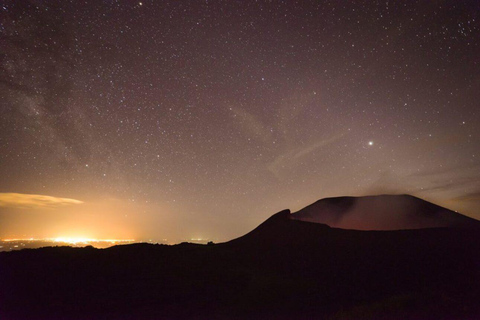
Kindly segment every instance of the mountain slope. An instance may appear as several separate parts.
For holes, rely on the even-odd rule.
[[[0,253],[0,319],[26,319],[236,319],[480,319],[480,233],[475,228],[436,228],[389,231],[366,231],[332,228],[326,225],[291,219],[290,210],[284,210],[274,215],[244,236],[222,244],[210,245],[183,244],[174,246],[143,244],[117,246],[107,249],[57,247]],[[339,199],[338,212],[350,204]]]
[[[408,195],[381,195],[379,196],[326,198],[318,201],[292,214],[291,219],[325,224],[335,228],[362,230],[393,230],[450,227],[480,227],[480,221],[465,216],[415,197]]]

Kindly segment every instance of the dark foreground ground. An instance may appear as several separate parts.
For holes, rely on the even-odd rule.
[[[286,211],[275,215],[246,236],[224,244],[212,245],[183,244],[174,246],[139,244],[112,247],[108,249],[58,247],[0,253],[0,319],[205,319],[480,319],[480,233],[478,229],[430,229],[403,231],[352,231],[330,228],[324,225],[290,220]]]

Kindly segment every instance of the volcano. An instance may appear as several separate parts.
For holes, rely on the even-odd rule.
[[[381,195],[377,196],[324,198],[292,214],[291,219],[325,224],[334,228],[361,230],[392,230],[415,229],[447,227],[480,227],[480,222],[476,220],[413,196],[407,195]]]
[[[476,228],[479,222],[422,200],[409,196],[378,196],[359,198],[346,197],[321,200],[293,214],[286,210],[276,213],[244,236],[224,243],[204,245],[184,243],[172,246],[145,244],[119,245],[107,249],[54,247],[0,253],[0,318],[21,320],[34,319],[219,319],[446,319],[480,319],[480,234]],[[346,230],[360,227],[366,229],[409,229],[380,231]]]

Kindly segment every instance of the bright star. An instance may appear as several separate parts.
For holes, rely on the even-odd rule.
[[[373,144],[373,141],[370,141],[368,142],[369,146],[373,146],[374,142]]]

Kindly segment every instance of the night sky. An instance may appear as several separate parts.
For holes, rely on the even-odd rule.
[[[0,1],[0,237],[81,237],[150,239],[173,242],[185,239],[229,240],[247,232],[277,211],[288,208],[297,210],[321,198],[332,196],[409,193],[480,220],[480,1],[468,1],[112,1]]]

